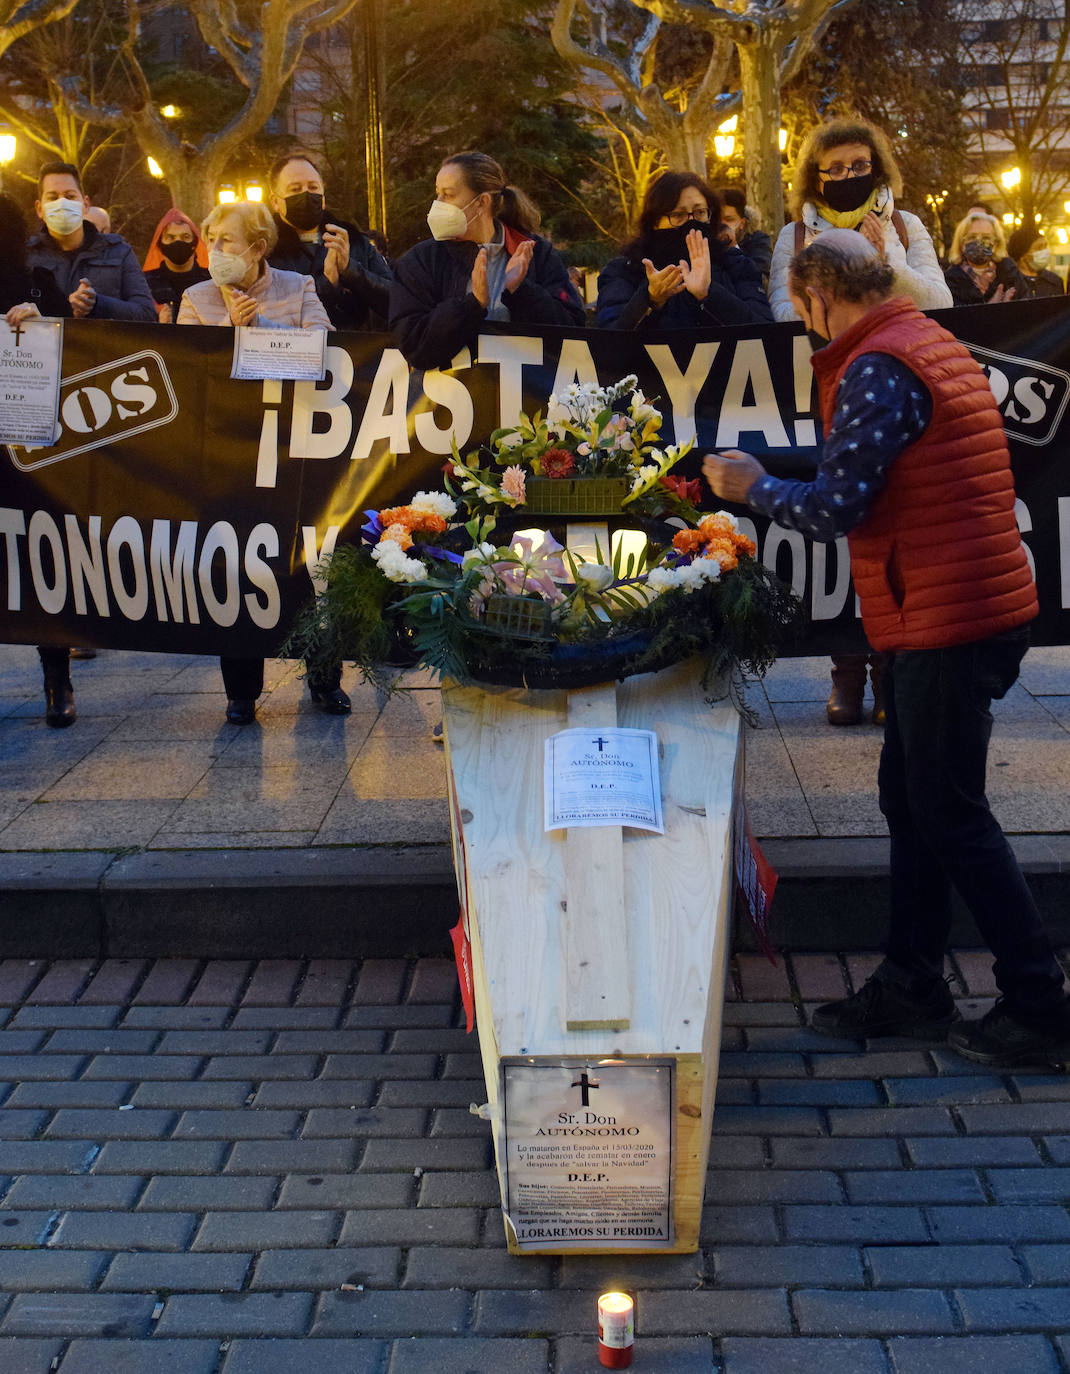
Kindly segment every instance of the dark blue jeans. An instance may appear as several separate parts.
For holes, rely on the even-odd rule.
[[[989,807],[985,791],[987,756],[992,724],[990,700],[1003,697],[1013,684],[1028,644],[1028,630],[1024,628],[948,649],[903,651],[888,655],[884,667],[885,737],[879,772],[880,805],[890,831],[891,911],[887,955],[892,967],[918,992],[943,975],[944,955],[950,931],[952,885],[958,890],[995,958],[994,973],[1009,1011],[1032,1020],[1063,1012],[1063,976],[1015,856]]]

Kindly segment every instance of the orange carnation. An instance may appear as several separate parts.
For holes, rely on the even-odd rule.
[[[413,542],[411,534],[405,524],[396,520],[385,527],[379,541],[380,543],[389,541],[397,543],[402,550],[410,548]]]

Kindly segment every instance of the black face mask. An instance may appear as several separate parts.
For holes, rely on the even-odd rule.
[[[857,209],[865,203],[874,189],[874,176],[872,172],[865,176],[859,177],[847,177],[839,181],[827,181],[821,191],[822,197],[831,209],[838,212],[849,212]]]
[[[692,229],[698,229],[708,240],[712,241],[712,229],[711,224],[690,219],[683,225],[666,229],[654,229],[648,236],[649,257],[659,269],[670,264],[688,260],[687,235]]]
[[[323,210],[324,198],[322,194],[309,192],[303,192],[285,198],[285,220],[299,231],[306,232],[319,226]]]
[[[166,243],[162,243],[158,245],[161,253],[167,261],[176,266],[183,266],[188,263],[195,251],[195,244],[182,240],[176,240]]]

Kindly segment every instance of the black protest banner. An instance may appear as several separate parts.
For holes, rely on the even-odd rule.
[[[817,441],[809,344],[799,327],[784,325],[642,336],[611,331],[518,330],[489,325],[448,371],[414,373],[384,335],[333,334],[328,344],[328,374],[323,384],[231,381],[232,332],[221,328],[170,328],[75,320],[66,326],[60,439],[51,448],[0,448],[0,633],[5,641],[258,656],[276,653],[298,606],[312,593],[315,568],[339,541],[358,539],[364,511],[439,485],[452,437],[464,451],[523,409],[544,411],[550,394],[575,381],[609,383],[631,373],[665,414],[664,441],[697,440],[680,471],[694,476],[704,451],[736,446],[754,453],[777,475],[805,478],[813,472]],[[1070,300],[1058,299],[940,312],[936,316],[970,347],[988,375],[1004,415],[1016,478],[1019,520],[1036,574],[1041,604],[1034,643],[1070,643],[1070,479],[1065,458],[1070,442]],[[794,653],[862,647],[844,539],[827,547],[748,515],[760,557],[792,584],[810,612],[807,634]]]

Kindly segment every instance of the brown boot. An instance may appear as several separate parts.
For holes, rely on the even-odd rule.
[[[827,718],[830,725],[847,726],[859,724],[863,718],[863,700],[866,678],[867,658],[863,655],[832,656],[832,688],[827,705]]]
[[[883,727],[886,719],[883,695],[883,655],[875,654],[869,658],[870,681],[873,697],[873,705],[871,719],[873,724]]]

